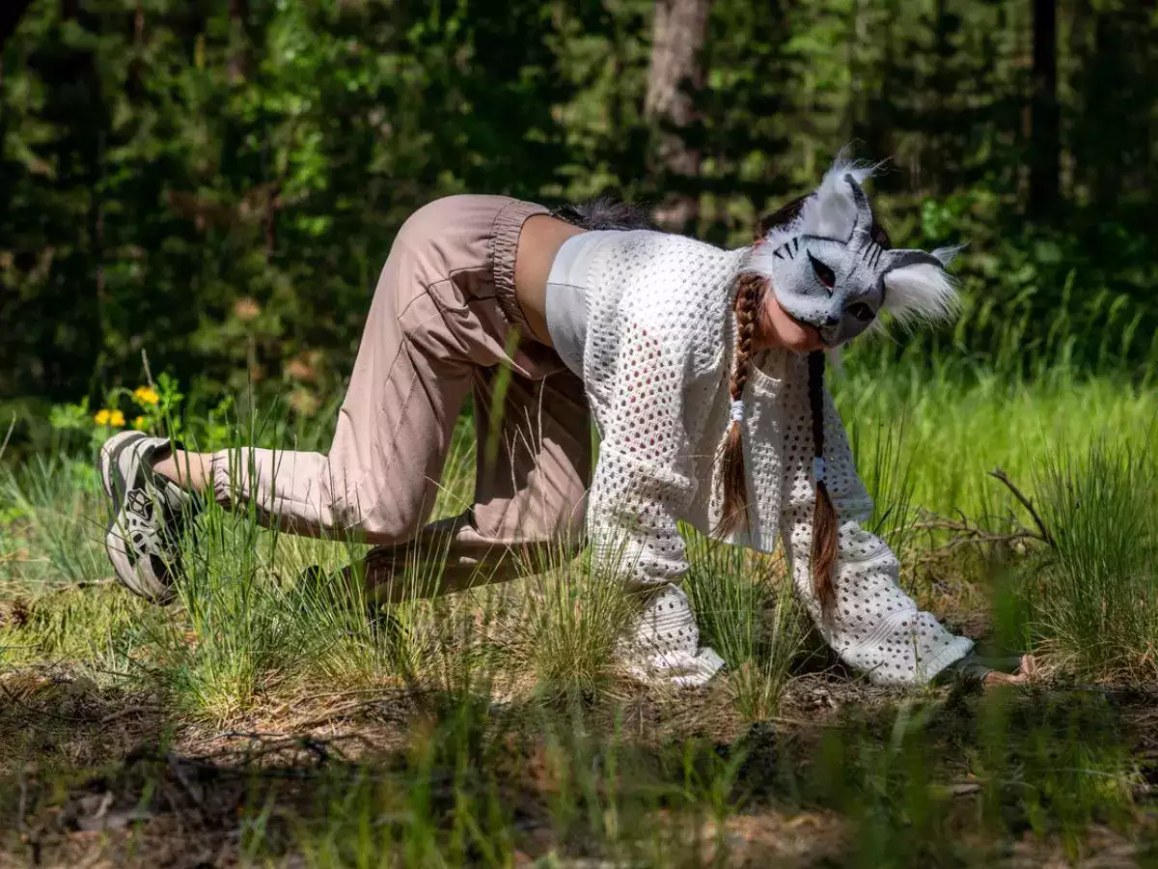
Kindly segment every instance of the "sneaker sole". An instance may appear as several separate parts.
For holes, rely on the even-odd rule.
[[[124,501],[128,491],[124,470],[121,465],[121,458],[132,445],[146,437],[143,433],[134,431],[120,432],[101,446],[98,467],[103,489],[112,502],[113,512],[106,526],[105,547],[116,575],[121,584],[134,594],[152,603],[166,605],[176,597],[174,589],[164,587],[159,591],[151,591],[141,587],[141,580],[127,546],[126,539],[127,530],[120,528],[118,522],[124,510]]]

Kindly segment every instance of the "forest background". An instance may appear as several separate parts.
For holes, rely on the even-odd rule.
[[[366,0],[99,0],[9,2],[0,20],[0,324],[0,412],[17,420],[12,446],[43,439],[50,405],[87,396],[96,406],[111,387],[143,383],[141,353],[209,404],[246,387],[287,398],[292,414],[309,418],[337,394],[352,362],[377,275],[401,222],[420,205],[452,192],[502,193],[555,205],[607,192],[654,205],[666,226],[724,245],[746,244],[757,216],[810,189],[834,154],[850,141],[861,158],[889,161],[873,192],[894,236],[907,247],[968,242],[957,270],[965,288],[966,314],[958,324],[909,346],[930,364],[947,355],[981,365],[1111,367],[1145,381],[1154,369],[1158,304],[1154,301],[1158,98],[1158,5],[1152,0],[714,0],[370,2]],[[887,341],[872,353],[901,352]]]
[[[1157,224],[1158,0],[400,0],[0,0],[0,865],[47,865],[875,866],[1154,865],[1158,847],[1158,379]],[[871,184],[872,203],[899,245],[961,244],[962,314],[952,325],[855,341],[830,384],[875,511],[865,524],[899,555],[905,592],[984,652],[1035,653],[1036,683],[1012,693],[961,684],[905,692],[875,688],[836,660],[796,606],[784,560],[687,536],[689,592],[701,634],[728,666],[707,688],[670,693],[628,680],[616,653],[635,606],[616,578],[549,546],[525,563],[525,579],[392,607],[386,621],[337,570],[362,560],[366,546],[267,532],[256,504],[228,512],[212,500],[181,543],[185,568],[173,607],[151,607],[116,585],[104,546],[109,504],[92,462],[97,444],[127,425],[207,450],[244,444],[325,449],[382,263],[402,222],[421,205],[452,192],[503,193],[555,205],[610,193],[653,206],[665,227],[728,246],[748,244],[758,216],[811,189],[846,143],[860,159],[888,161]],[[441,480],[436,517],[461,515],[473,502],[477,439],[463,418]],[[418,561],[404,569],[404,584],[430,581]]]

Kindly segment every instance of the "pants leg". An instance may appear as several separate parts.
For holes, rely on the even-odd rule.
[[[415,539],[403,545],[378,547],[366,558],[366,578],[380,600],[391,601],[448,593],[541,571],[552,562],[572,557],[582,548],[586,493],[591,467],[590,420],[581,380],[566,369],[536,381],[497,367],[475,370],[475,424],[478,448],[475,503],[466,513],[427,525]]]
[[[253,503],[262,524],[296,534],[379,543],[401,542],[413,536],[433,509],[439,479],[452,436],[454,422],[471,387],[471,366],[449,358],[424,353],[404,334],[391,308],[390,282],[398,276],[398,263],[388,263],[382,274],[346,399],[339,413],[334,440],[328,453],[247,449],[219,452],[212,457],[216,499],[225,504]]]
[[[401,228],[380,276],[346,397],[340,410],[334,441],[328,454],[257,449],[228,450],[212,457],[215,497],[224,504],[252,503],[263,523],[302,535],[345,537],[377,544],[399,543],[414,537],[432,510],[455,421],[472,386],[475,368],[506,362],[505,333],[510,328],[494,300],[494,234],[496,226],[518,225],[539,207],[502,197],[460,196],[441,199],[417,211]],[[533,360],[523,360],[524,374],[533,369]]]
[[[455,590],[516,575],[531,545],[566,538],[572,550],[578,545],[591,462],[589,418],[582,385],[551,350],[519,335],[521,318],[514,292],[514,261],[523,221],[543,208],[502,197],[461,196],[442,199],[416,212],[400,230],[380,278],[329,454],[251,449],[222,452],[213,456],[214,490],[221,504],[251,503],[264,523],[298,534],[340,537],[381,545],[367,561],[367,578],[385,599]],[[456,418],[469,390],[474,392],[480,446],[475,506],[466,513],[423,526],[434,505]],[[422,588],[405,589],[396,579],[401,563],[419,557],[434,566]]]

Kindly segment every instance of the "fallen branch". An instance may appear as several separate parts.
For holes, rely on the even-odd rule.
[[[997,467],[988,474],[1005,485],[1014,496],[1025,508],[1029,513],[1040,532],[1039,538],[1052,548],[1056,548],[1056,543],[1048,528],[1033,505],[1031,499],[1024,495],[1001,468]]]
[[[368,747],[372,744],[361,734],[343,734],[325,738],[304,734],[285,734],[273,732],[249,731],[226,731],[214,737],[220,739],[240,739],[246,742],[240,746],[229,746],[194,757],[182,757],[181,762],[203,765],[220,765],[224,763],[233,767],[249,767],[261,761],[276,760],[289,761],[294,764],[292,768],[288,768],[291,775],[308,774],[310,769],[316,769],[333,764],[352,764],[351,758],[336,744],[343,741],[356,741]],[[300,763],[303,755],[312,758],[313,763],[308,767]]]
[[[118,710],[106,715],[100,719],[100,723],[103,725],[130,715],[159,713],[164,711],[164,707],[153,705],[131,705]]]
[[[993,532],[973,524],[958,510],[959,519],[953,519],[926,511],[922,511],[923,520],[913,525],[914,530],[941,531],[949,532],[955,536],[947,542],[922,554],[919,559],[921,563],[938,559],[948,552],[965,545],[1006,545],[1022,540],[1037,540],[1041,542],[1047,542],[1039,533],[1024,527],[1019,527],[1009,532]]]

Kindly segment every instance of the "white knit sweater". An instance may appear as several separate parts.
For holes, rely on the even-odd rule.
[[[708,680],[723,663],[713,650],[700,647],[698,630],[685,593],[676,586],[688,568],[678,519],[708,534],[720,517],[722,503],[717,462],[729,422],[729,383],[735,346],[734,281],[751,250],[724,251],[689,238],[645,231],[610,234],[591,251],[587,275],[587,333],[583,359],[584,380],[602,442],[588,504],[587,525],[597,564],[623,573],[647,602],[629,646],[634,671],[645,677],[692,685]],[[898,587],[898,560],[883,542],[857,525],[871,513],[872,502],[856,473],[848,442],[830,397],[825,395],[827,483],[842,524],[835,579],[837,606],[833,617],[823,621],[812,587],[809,565],[814,488],[806,357],[785,351],[768,351],[758,356],[744,395],[743,443],[752,521],[750,529],[730,541],[770,553],[782,538],[797,590],[821,632],[843,660],[879,684],[923,683],[971,650],[971,640],[951,635]]]

